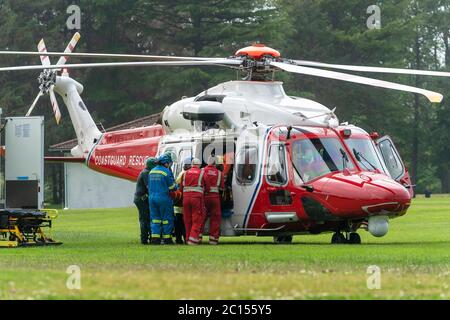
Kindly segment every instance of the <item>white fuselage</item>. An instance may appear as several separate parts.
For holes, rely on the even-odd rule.
[[[232,126],[241,128],[250,127],[255,123],[259,123],[267,125],[285,124],[290,125],[330,127],[337,127],[339,124],[338,119],[330,109],[314,101],[302,98],[287,96],[284,90],[282,82],[233,81],[220,84],[201,93],[198,96],[181,100],[169,106],[164,110],[163,119],[163,123],[167,132],[171,132],[182,129],[191,131],[194,130],[193,123],[183,117],[183,113],[187,105],[194,103],[200,98],[204,96],[222,96],[221,106],[225,114],[225,119],[220,125],[221,128],[228,129]]]

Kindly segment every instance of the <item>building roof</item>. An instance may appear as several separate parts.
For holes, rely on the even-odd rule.
[[[105,130],[108,131],[106,132],[123,130],[137,128],[148,126],[161,122],[162,113],[157,113],[141,118],[128,122],[111,127]],[[77,139],[73,139],[67,141],[56,144],[49,147],[49,151],[54,152],[66,152],[70,150],[77,145]]]

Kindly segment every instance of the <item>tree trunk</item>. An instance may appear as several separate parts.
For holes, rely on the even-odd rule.
[[[439,176],[441,183],[441,192],[446,194],[450,192],[450,170],[449,166],[444,164],[440,169]],[[450,53],[449,40],[450,34],[449,30],[445,30],[443,34],[443,37],[445,49],[445,68],[448,68],[450,64]]]
[[[198,14],[193,14],[192,16],[191,14],[192,20],[192,24],[193,28],[196,32],[196,34],[193,40],[193,42],[194,56],[198,56],[204,46],[204,43],[201,32],[201,18]]]
[[[414,100],[414,107],[412,133],[412,156],[411,163],[412,161],[411,170],[411,176],[413,184],[417,184],[418,178],[418,169],[419,147],[419,140],[420,118],[420,99],[417,93]],[[420,52],[421,54],[420,46],[419,31],[420,30],[416,29],[416,36],[414,50],[415,57],[416,69],[421,69],[421,61]],[[418,76],[415,76],[415,86],[420,88],[420,80]]]
[[[450,53],[449,40],[450,32],[449,30],[445,30],[447,31],[444,31],[443,40],[444,38],[445,52],[445,65],[447,68],[450,64]]]
[[[448,167],[447,166],[443,166],[440,170],[441,191],[441,192],[445,194],[446,194],[450,193],[450,171]]]

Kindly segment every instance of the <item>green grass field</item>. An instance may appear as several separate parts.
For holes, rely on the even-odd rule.
[[[54,237],[64,242],[63,246],[5,249],[0,249],[0,299],[393,299],[450,299],[450,196],[436,196],[431,199],[417,198],[407,216],[391,221],[389,234],[380,240],[361,230],[363,245],[329,245],[331,234],[315,236],[295,236],[293,245],[274,245],[271,238],[240,237],[224,239],[220,246],[215,247],[204,245],[198,247],[178,246],[143,246],[138,243],[137,213],[134,208],[126,209],[77,211],[64,211],[55,222]],[[69,276],[66,272],[69,265],[78,265],[81,269],[81,290],[68,290],[65,284]],[[381,290],[371,290],[367,289],[367,267],[374,264],[381,268]]]

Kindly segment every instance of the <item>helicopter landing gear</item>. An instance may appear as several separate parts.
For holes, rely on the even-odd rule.
[[[349,234],[348,240],[347,240],[349,244],[361,244],[361,238],[359,234],[355,232],[353,232]]]
[[[293,240],[293,236],[275,236],[274,239],[275,244],[291,244]]]
[[[331,241],[332,244],[361,244],[361,238],[359,234],[355,232],[351,232],[346,234],[346,237],[343,233],[339,232],[337,232],[333,234]]]
[[[343,244],[347,242],[347,240],[343,234],[339,232],[337,232],[333,234],[331,241],[332,244]]]

